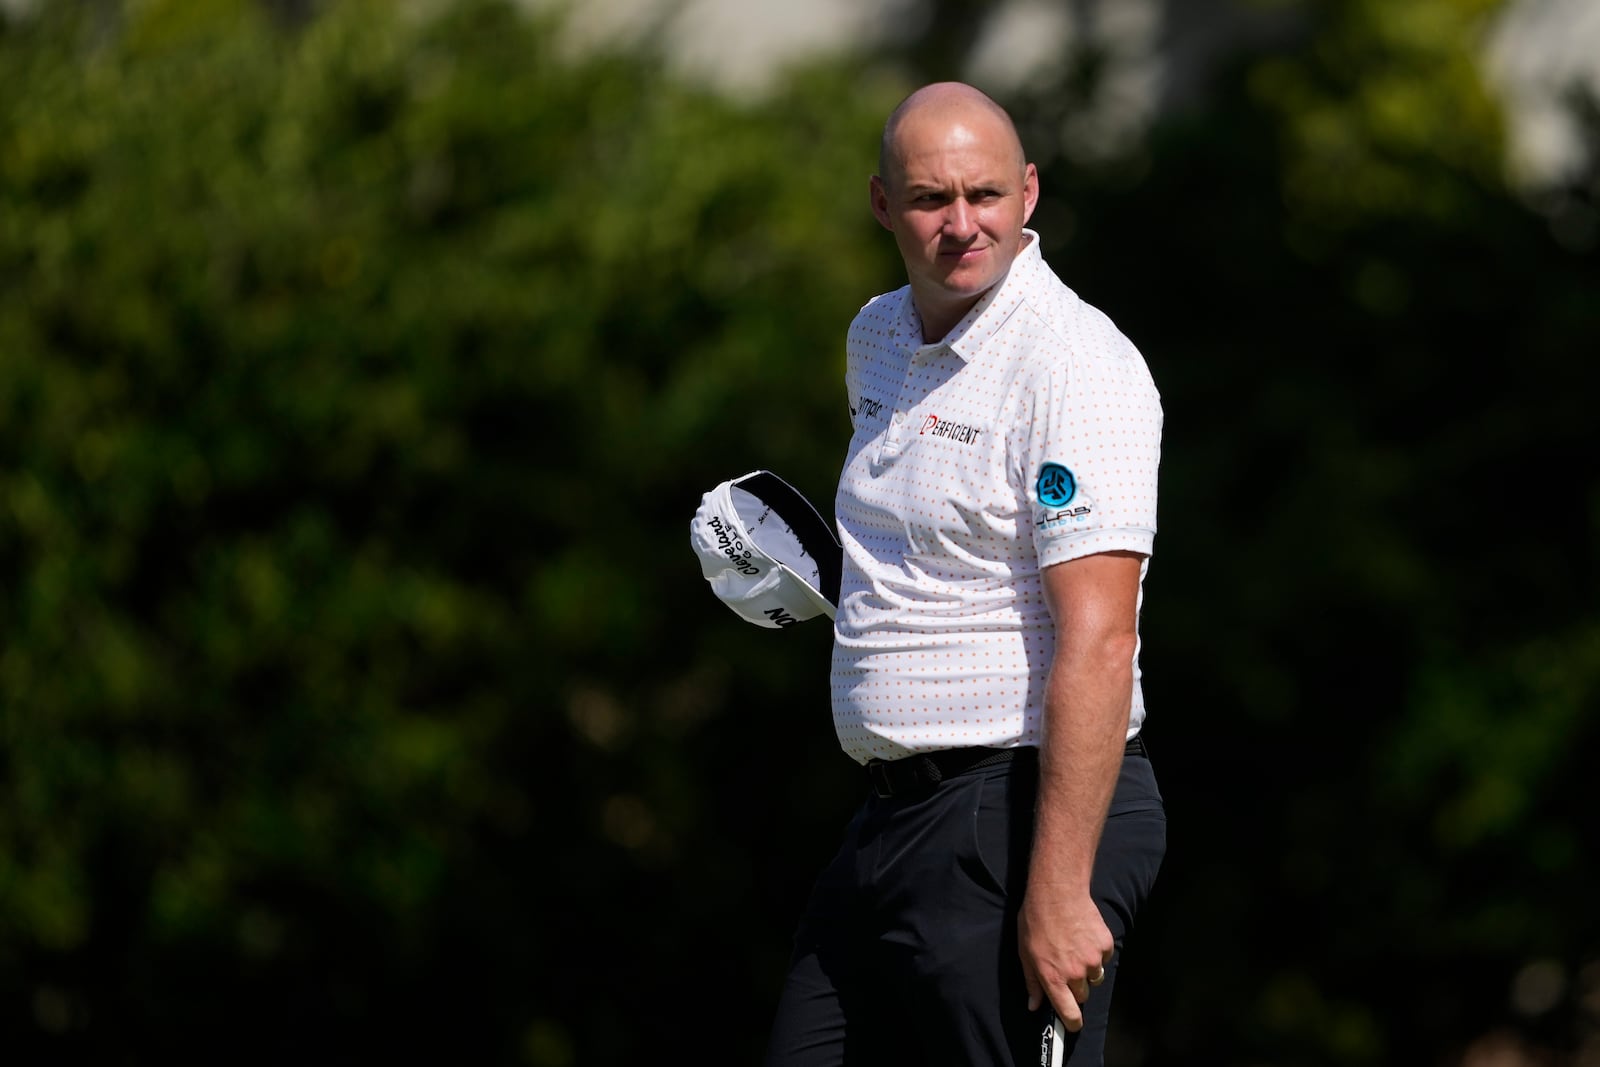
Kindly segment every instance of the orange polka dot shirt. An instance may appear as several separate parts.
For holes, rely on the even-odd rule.
[[[1156,530],[1157,479],[1163,414],[1159,395],[1141,353],[1105,314],[1081,300],[1043,261],[1036,232],[1026,231],[1028,241],[1005,276],[942,341],[925,345],[909,286],[873,299],[861,309],[848,330],[846,384],[853,428],[834,506],[845,559],[831,670],[833,717],[842,748],[859,763],[954,747],[1036,745],[1055,630],[1043,596],[1043,567],[1111,549],[1142,553],[1140,597]],[[1129,737],[1138,732],[1145,714],[1136,649]]]

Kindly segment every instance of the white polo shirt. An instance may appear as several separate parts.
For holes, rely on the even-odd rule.
[[[842,749],[861,763],[950,747],[1036,745],[1055,633],[1042,585],[1042,567],[1096,553],[1123,549],[1143,554],[1140,593],[1156,528],[1157,477],[1162,419],[1160,397],[1140,353],[1109,319],[1066,287],[1041,259],[1037,234],[1026,230],[1028,241],[1007,274],[940,343],[924,344],[909,286],[873,299],[858,313],[848,332],[846,383],[854,428],[834,505],[845,558],[832,664],[832,704]],[[1145,715],[1136,647],[1129,737],[1137,733]]]

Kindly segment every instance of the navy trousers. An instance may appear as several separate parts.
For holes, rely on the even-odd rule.
[[[849,822],[841,848],[816,882],[797,931],[794,952],[769,1039],[766,1067],[880,1067],[887,1064],[1014,1067],[1036,1064],[1050,1007],[1029,1013],[1017,942],[1017,914],[1025,887],[1037,783],[1037,762],[1031,749],[1009,763],[971,770],[914,796],[868,797]],[[1091,890],[1116,941],[1117,951],[1084,1008],[1085,1027],[1068,1038],[1066,1062],[1076,1067],[1102,1065],[1109,1008],[1123,942],[1153,884],[1165,852],[1167,819],[1150,760],[1133,753],[1125,756],[1096,859]]]

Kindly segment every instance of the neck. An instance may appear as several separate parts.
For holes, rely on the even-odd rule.
[[[925,300],[913,292],[913,299],[921,324],[921,335],[924,343],[934,343],[942,341],[984,294],[953,304]]]

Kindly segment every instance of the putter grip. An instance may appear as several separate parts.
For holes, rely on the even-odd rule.
[[[1061,1067],[1064,1061],[1066,1032],[1058,1014],[1052,1008],[1049,1018],[1043,1029],[1040,1050],[1039,1067]]]

